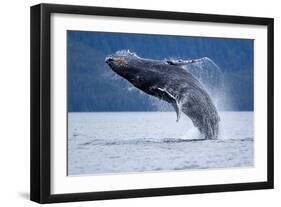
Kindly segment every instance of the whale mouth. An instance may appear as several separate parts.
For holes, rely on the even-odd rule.
[[[114,58],[111,56],[109,56],[105,58],[105,62],[108,64],[114,61]]]

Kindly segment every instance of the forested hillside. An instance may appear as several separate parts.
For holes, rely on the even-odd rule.
[[[149,97],[133,87],[126,81],[116,76],[105,63],[104,60],[107,55],[123,49],[129,50],[134,52],[141,57],[158,59],[173,58],[190,59],[204,57],[209,57],[220,67],[224,74],[226,91],[230,94],[231,104],[226,110],[253,110],[253,40],[210,38],[182,37],[176,36],[150,35],[121,34],[113,33],[89,32],[67,31],[67,61],[68,83],[68,111],[75,111],[79,112],[84,111],[149,111],[158,110]]]

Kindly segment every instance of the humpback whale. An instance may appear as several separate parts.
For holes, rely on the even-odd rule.
[[[135,54],[128,51],[118,51],[114,54],[108,55],[105,59],[105,61],[113,71],[136,87],[145,93],[165,101],[172,105],[176,112],[177,116],[177,121],[179,121],[182,113],[188,116],[192,121],[194,126],[198,128],[198,129],[205,139],[214,139],[218,138],[219,128],[219,121],[220,119],[216,108],[210,96],[207,92],[202,84],[190,73],[185,69],[182,66],[200,61],[203,59],[187,60],[158,60],[142,58]]]

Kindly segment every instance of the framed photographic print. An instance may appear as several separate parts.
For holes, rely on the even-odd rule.
[[[269,18],[233,16],[110,8],[45,4],[41,4],[31,7],[31,200],[42,203],[94,200],[217,192],[273,188],[273,19]]]

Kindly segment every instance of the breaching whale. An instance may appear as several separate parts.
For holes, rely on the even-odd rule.
[[[204,86],[190,73],[181,66],[188,64],[192,64],[201,60],[202,59],[190,60],[157,60],[141,58],[134,53],[127,51],[117,51],[115,54],[109,55],[105,58],[105,61],[114,72],[128,81],[136,87],[147,94],[154,96],[171,104],[175,110],[177,115],[177,121],[179,120],[182,112],[188,116],[192,121],[195,127],[197,127],[205,139],[215,139],[218,137],[219,127],[219,116],[215,106],[212,101],[210,96],[204,88]]]

